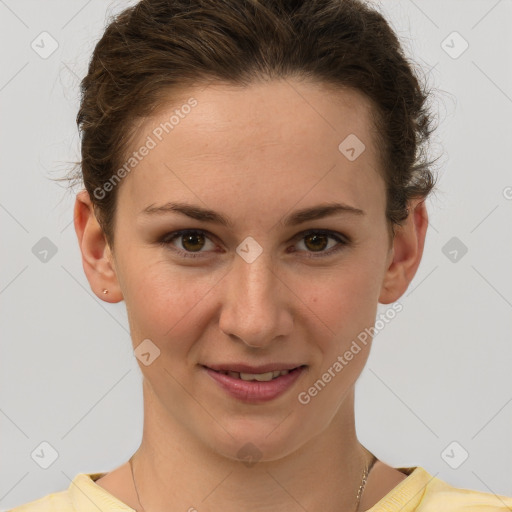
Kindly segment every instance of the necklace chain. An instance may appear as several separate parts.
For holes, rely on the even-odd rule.
[[[361,498],[366,484],[369,473],[373,466],[377,460],[376,456],[371,453],[371,458],[369,464],[364,467],[362,481],[359,487],[356,499],[356,512],[358,512]],[[129,464],[130,466],[133,483],[137,497],[138,502],[142,511],[142,512],[146,512],[143,506],[142,506],[138,490],[136,484],[134,475],[132,459],[133,459],[134,455],[129,459]]]
[[[363,492],[366,484],[369,473],[377,460],[377,459],[373,453],[372,452],[371,457],[369,464],[365,467],[365,469],[363,473],[363,477],[362,482],[359,488],[357,496],[356,508],[356,512],[358,512],[361,498]]]

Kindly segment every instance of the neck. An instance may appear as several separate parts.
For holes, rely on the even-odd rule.
[[[305,509],[309,512],[337,512],[341,510],[356,511],[358,502],[357,497],[365,469],[372,461],[372,456],[357,440],[354,423],[354,397],[353,388],[348,392],[336,415],[324,431],[287,455],[273,460],[258,460],[252,464],[224,456],[217,451],[215,446],[207,446],[190,433],[190,429],[170,417],[144,380],[144,429],[142,443],[133,457],[133,469],[136,489],[144,512],[187,510],[237,512],[242,509],[256,512]],[[142,511],[140,504],[136,509]]]

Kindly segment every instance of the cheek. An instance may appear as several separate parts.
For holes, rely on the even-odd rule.
[[[206,272],[200,276],[196,269],[182,267],[178,269],[170,264],[161,260],[148,264],[148,259],[141,258],[136,261],[132,261],[125,269],[129,278],[126,282],[125,300],[131,323],[135,342],[139,338],[143,339],[147,338],[154,339],[157,344],[169,343],[165,340],[190,338],[200,327],[201,309],[208,295],[215,292],[215,286],[221,276]]]
[[[358,259],[336,269],[327,270],[325,276],[317,276],[308,281],[315,286],[300,285],[297,295],[310,298],[303,301],[309,308],[308,316],[313,319],[315,326],[311,326],[320,334],[319,339],[324,341],[325,348],[330,351],[340,349],[351,342],[357,335],[374,322],[377,310],[381,276],[377,265],[372,265],[361,255]]]

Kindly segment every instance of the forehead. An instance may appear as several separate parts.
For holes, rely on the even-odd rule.
[[[269,144],[274,146],[296,144],[309,152],[319,150],[324,153],[328,150],[338,150],[338,143],[349,134],[357,134],[369,149],[373,149],[373,127],[370,117],[371,111],[370,100],[354,89],[336,89],[332,86],[313,82],[299,82],[289,79],[282,79],[268,82],[259,82],[243,87],[230,84],[213,84],[192,89],[172,99],[172,103],[157,109],[157,113],[143,124],[139,132],[142,136],[156,130],[156,135],[166,136],[172,133],[176,138],[183,134],[179,142],[181,152],[193,153],[199,145],[203,150],[222,151],[227,155],[238,151],[243,154],[252,148]],[[190,97],[195,100],[196,105],[189,109]],[[189,137],[192,131],[195,137]]]
[[[245,87],[219,83],[189,89],[159,108],[141,124],[131,145],[129,154],[146,146],[150,148],[126,177],[119,193],[119,202],[122,195],[138,211],[149,204],[169,201],[180,195],[220,205],[226,201],[226,194],[235,193],[258,205],[263,197],[267,202],[286,192],[297,201],[302,194],[310,198],[343,199],[349,202],[361,201],[365,195],[383,196],[370,103],[364,95],[351,89],[336,89],[317,83],[288,80],[254,83]]]

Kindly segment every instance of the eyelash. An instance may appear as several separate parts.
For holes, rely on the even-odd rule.
[[[326,257],[339,251],[349,244],[350,240],[345,236],[328,230],[315,230],[313,229],[299,233],[295,238],[294,241],[299,241],[309,235],[314,234],[325,235],[335,240],[339,243],[327,251],[316,254],[310,251],[306,251],[309,255],[305,257],[311,258]],[[169,249],[172,242],[177,238],[184,235],[195,234],[202,234],[211,239],[210,233],[208,231],[197,229],[186,229],[168,233],[158,240],[158,244]],[[178,255],[189,258],[206,257],[200,252],[195,253],[184,251],[173,246],[171,250],[172,250],[178,253]]]

